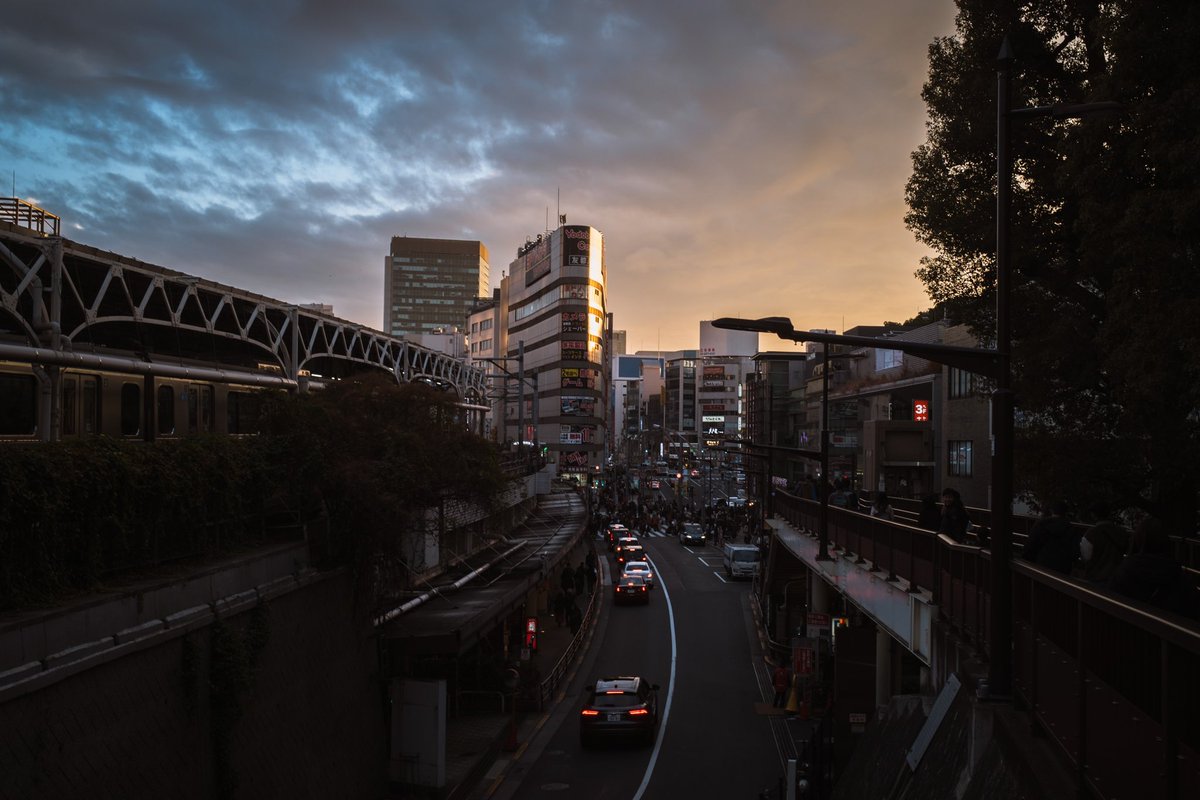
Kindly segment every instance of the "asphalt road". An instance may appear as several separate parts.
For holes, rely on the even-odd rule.
[[[787,745],[781,719],[761,713],[774,696],[750,614],[749,582],[727,582],[717,549],[682,547],[674,537],[647,537],[644,541],[659,581],[647,606],[613,606],[611,598],[612,557],[600,546],[608,566],[604,588],[607,598],[591,648],[567,689],[567,694],[519,762],[513,764],[494,798],[509,798],[755,798],[782,773]],[[580,748],[578,714],[586,686],[600,676],[641,675],[659,685],[660,727],[654,746],[616,743],[587,749]]]

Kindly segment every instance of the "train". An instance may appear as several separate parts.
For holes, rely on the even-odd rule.
[[[102,435],[127,440],[150,440],[206,433],[237,435],[256,433],[264,393],[273,384],[281,391],[287,388],[278,367],[261,363],[258,373],[215,380],[205,370],[178,368],[180,375],[138,374],[102,369],[74,368],[48,368],[12,361],[0,361],[0,441],[54,441]]]

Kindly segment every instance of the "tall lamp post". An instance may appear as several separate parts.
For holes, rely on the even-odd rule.
[[[1000,698],[1011,694],[1012,669],[1012,642],[1011,575],[1014,418],[1014,400],[1012,391],[1010,222],[1013,160],[1010,151],[1010,119],[1038,118],[1073,119],[1123,110],[1122,103],[1112,101],[1032,107],[1011,108],[1011,72],[1014,55],[1007,35],[1003,40],[997,59],[996,171],[997,175],[996,211],[996,336],[997,367],[992,409],[995,434],[992,477],[992,527],[1003,534],[992,539],[992,600],[989,619],[991,634],[987,693]]]

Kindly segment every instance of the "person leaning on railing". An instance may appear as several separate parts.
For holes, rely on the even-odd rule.
[[[889,502],[887,495],[885,491],[877,491],[870,507],[869,515],[890,521],[895,521],[895,513]]]
[[[1160,519],[1148,518],[1141,521],[1133,532],[1129,553],[1117,569],[1110,584],[1112,591],[1135,600],[1193,619],[1200,619],[1200,594],[1193,582],[1171,555],[1171,542]]]
[[[971,524],[969,516],[957,490],[948,487],[942,490],[941,498],[943,506],[941,520],[937,533],[946,535],[957,543],[964,543]]]
[[[1089,510],[1088,514],[1093,524],[1085,532],[1079,542],[1080,556],[1082,563],[1078,570],[1078,577],[1095,584],[1106,585],[1112,578],[1129,549],[1131,534],[1130,530],[1112,519],[1108,507],[1102,504],[1095,504]]]
[[[1050,503],[1048,514],[1036,522],[1024,547],[1023,555],[1025,559],[1042,567],[1064,574],[1070,574],[1080,556],[1079,535],[1070,523],[1067,504],[1060,499]]]

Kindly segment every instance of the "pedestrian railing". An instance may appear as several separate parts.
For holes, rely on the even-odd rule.
[[[1053,740],[1075,771],[1080,796],[1200,797],[1200,656],[1200,625],[1015,559],[1012,563],[1014,696],[1031,713],[1037,731]],[[988,654],[991,586],[991,551],[981,546],[956,543],[946,537],[899,522],[890,522],[837,508],[829,508],[829,548],[838,555],[868,565],[890,581],[907,583],[910,592],[928,592],[940,619],[986,658]],[[820,512],[819,503],[777,491],[773,510],[796,528],[816,537]]]
[[[538,692],[538,709],[543,710],[550,703],[561,685],[565,682],[567,673],[581,647],[585,641],[598,608],[598,597],[600,593],[600,580],[598,572],[590,591],[588,604],[579,626],[566,650],[555,665],[548,676],[542,680]]]

